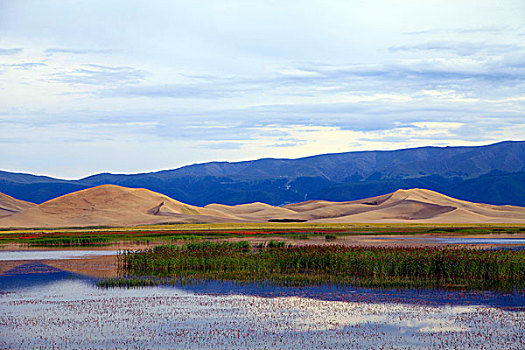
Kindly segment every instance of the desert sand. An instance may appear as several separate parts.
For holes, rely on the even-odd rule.
[[[36,204],[16,199],[6,194],[0,193],[0,217],[9,216],[36,205]]]
[[[158,193],[145,189],[128,188],[114,185],[102,185],[62,196],[38,205],[20,201],[5,195],[1,196],[4,216],[0,218],[0,227],[72,227],[95,226],[126,226],[161,223],[179,223],[266,222],[270,220],[305,220],[309,222],[332,223],[481,223],[525,223],[525,208],[514,206],[499,206],[467,202],[449,197],[433,191],[421,189],[402,190],[376,197],[346,202],[333,202],[321,200],[309,201],[278,207],[259,202],[232,206],[213,204],[202,207],[188,205]]]

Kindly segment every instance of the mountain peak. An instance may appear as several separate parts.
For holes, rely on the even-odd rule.
[[[193,205],[204,206],[211,203],[235,204],[257,202],[279,205],[310,199],[349,201],[390,193],[400,188],[425,188],[466,200],[495,204],[525,205],[525,148],[525,141],[508,141],[485,146],[439,147],[424,147],[386,151],[366,151],[326,154],[294,159],[274,159],[268,158],[239,162],[213,162],[193,165],[171,170],[138,174],[100,174],[77,180],[63,180],[4,172],[0,172],[0,191],[21,199],[37,203],[41,203],[64,194],[95,186],[109,184],[124,186],[131,188],[145,188]]]

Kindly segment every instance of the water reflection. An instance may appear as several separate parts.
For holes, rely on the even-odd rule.
[[[386,237],[372,237],[369,239],[376,240],[397,241],[422,243],[433,244],[431,243],[440,244],[446,244],[477,245],[523,245],[525,248],[525,238],[494,238],[462,237],[448,237],[426,236],[422,236],[418,235],[413,237],[400,237],[396,236]]]
[[[480,244],[502,245],[517,244],[525,244],[525,239],[521,238],[477,238],[455,237],[442,237],[438,238],[433,238],[436,242],[448,244],[473,244],[471,245]]]
[[[46,286],[65,279],[77,279],[89,282],[94,283],[95,279],[56,268],[38,261],[21,264],[7,271],[0,275],[0,291],[13,291],[33,287],[45,288]]]
[[[293,349],[302,348],[464,348],[509,349],[522,347],[525,313],[481,306],[467,306],[449,305],[434,306],[423,303],[405,303],[381,294],[364,302],[331,300],[340,297],[306,297],[296,290],[287,288],[278,291],[241,289],[222,284],[202,284],[188,288],[159,287],[131,289],[99,289],[90,281],[65,278],[49,283],[23,287],[10,292],[0,292],[0,348],[167,348],[185,349],[230,348],[234,349],[277,348]],[[322,294],[329,290],[317,290]]]
[[[96,279],[58,269],[40,262],[22,263],[0,276],[0,348],[176,348],[180,349],[231,348],[237,349],[274,348],[473,348],[502,349],[523,348],[525,336],[525,312],[519,312],[518,307],[525,305],[523,296],[488,293],[473,293],[421,290],[380,291],[371,289],[344,289],[334,286],[299,288],[282,287],[261,283],[237,283],[222,281],[198,281],[174,287],[161,287],[126,289],[104,289],[96,287]]]
[[[301,288],[295,287],[277,286],[271,283],[244,282],[240,283],[229,281],[201,281],[176,285],[176,287],[189,292],[200,294],[229,295],[248,295],[262,297],[295,297],[308,298],[327,301],[335,301],[369,303],[396,303],[438,306],[447,305],[463,306],[480,305],[504,308],[516,308],[525,306],[525,295],[518,293],[481,292],[434,289],[383,289],[344,287],[336,285],[310,286]]]
[[[115,255],[119,252],[116,250],[38,250],[16,251],[10,251],[0,250],[0,261],[9,261],[32,260],[54,260],[75,259],[99,256]]]
[[[439,306],[446,305],[465,306],[480,305],[503,308],[519,308],[525,306],[525,295],[521,293],[510,293],[467,291],[435,289],[386,289],[358,288],[349,286],[331,285],[296,287],[282,286],[269,282],[240,282],[221,280],[187,280],[163,287],[181,290],[189,293],[207,295],[240,295],[255,296],[265,298],[290,297],[297,297],[314,299],[326,301],[334,301],[368,303],[397,303]],[[62,270],[38,261],[21,264],[1,275],[0,276],[0,291],[15,291],[30,287],[43,288],[47,285],[64,280],[79,280],[95,288],[98,279],[93,277]]]

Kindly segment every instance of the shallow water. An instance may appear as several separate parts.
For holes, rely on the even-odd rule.
[[[115,255],[119,252],[116,250],[29,250],[25,251],[21,250],[14,251],[0,250],[0,261],[9,261],[32,260],[53,260],[76,259],[98,256]]]
[[[429,243],[450,244],[475,245],[525,245],[525,238],[499,238],[457,237],[446,237],[426,236],[400,237],[393,236],[389,237],[371,237],[371,239],[376,240],[394,240],[413,241]]]
[[[453,237],[444,237],[442,238],[434,238],[434,240],[441,243],[452,244],[488,244],[495,245],[502,244],[500,245],[519,244],[525,244],[525,239],[521,238],[475,238]]]
[[[36,261],[18,266],[0,277],[0,348],[180,348],[218,348],[241,349],[266,348],[452,348],[519,349],[525,347],[525,300],[523,295],[424,290],[381,291],[370,289],[344,289],[334,286],[299,288],[276,287],[266,284],[202,281],[183,286],[128,289],[103,289],[96,287],[96,280],[57,269]]]

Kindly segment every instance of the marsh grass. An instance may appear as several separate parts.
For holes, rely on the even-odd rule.
[[[113,278],[109,279],[101,280],[97,282],[97,286],[104,288],[119,287],[129,288],[148,287],[163,285],[169,283],[166,281],[162,281],[158,279],[146,278]]]
[[[182,246],[161,246],[141,251],[120,253],[118,257],[123,273],[129,276],[159,278],[171,277],[177,279],[181,278],[231,280],[238,281],[269,281],[290,285],[299,285],[333,283],[344,285],[386,287],[420,287],[425,286],[485,290],[524,290],[525,280],[525,252],[505,250],[479,250],[460,248],[450,248],[350,247],[338,245],[324,246],[269,246],[254,248],[241,242],[224,242],[220,243],[204,242]]]
[[[310,239],[311,235],[307,234],[291,234],[287,235],[287,238],[293,239],[304,240]]]

